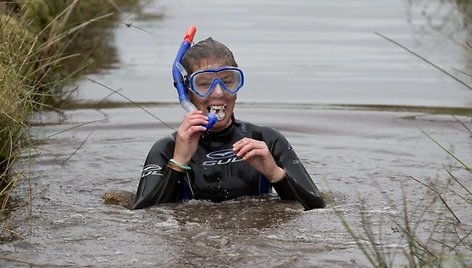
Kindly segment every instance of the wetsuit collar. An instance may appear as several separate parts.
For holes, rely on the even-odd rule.
[[[203,134],[202,138],[205,140],[216,140],[220,139],[224,137],[230,136],[234,127],[236,120],[233,113],[233,115],[231,117],[231,124],[223,130],[219,132],[213,132],[207,131]]]

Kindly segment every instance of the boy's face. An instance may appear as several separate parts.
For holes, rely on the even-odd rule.
[[[218,85],[217,85],[207,97],[203,98],[198,96],[189,90],[189,96],[191,101],[197,108],[199,110],[204,112],[204,114],[208,114],[210,110],[217,115],[218,119],[217,123],[208,131],[213,132],[217,132],[223,130],[231,124],[231,116],[232,116],[237,96],[229,93]],[[223,62],[216,60],[203,60],[196,66],[194,68],[191,72],[208,69],[214,69],[226,66]]]

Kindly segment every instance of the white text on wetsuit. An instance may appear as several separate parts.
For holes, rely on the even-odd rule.
[[[220,165],[237,162],[244,160],[239,158],[233,153],[235,152],[231,149],[222,149],[224,150],[220,150],[212,152],[206,155],[208,160],[204,161],[203,164],[205,166],[209,166]]]

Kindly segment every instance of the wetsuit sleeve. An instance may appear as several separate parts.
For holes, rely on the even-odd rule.
[[[306,210],[325,207],[325,203],[318,189],[295,152],[292,147],[282,134],[274,130],[273,131],[276,138],[272,144],[270,144],[270,149],[278,165],[285,170],[286,176],[280,181],[274,184],[272,184],[276,192],[277,192],[281,199],[290,200],[295,200],[301,203]]]
[[[174,147],[174,142],[172,138],[167,138],[156,142],[148,154],[143,169],[134,202],[133,209],[140,209],[162,203],[169,203],[179,201],[180,185],[185,175],[185,173],[178,172],[166,166],[173,153]]]

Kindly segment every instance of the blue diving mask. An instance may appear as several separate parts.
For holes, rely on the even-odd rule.
[[[204,98],[211,94],[212,90],[217,86],[215,85],[220,85],[222,89],[233,95],[237,93],[241,88],[244,84],[244,78],[243,71],[236,67],[221,67],[223,68],[212,69],[208,69],[197,71],[186,77],[186,83],[189,87],[191,91],[195,93],[198,97]]]

